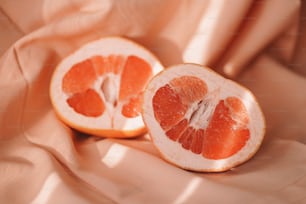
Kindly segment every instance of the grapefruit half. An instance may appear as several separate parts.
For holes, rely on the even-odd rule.
[[[160,152],[164,159],[184,169],[209,172],[218,172],[227,170],[240,164],[251,158],[256,152],[260,146],[263,140],[265,131],[265,120],[259,105],[255,97],[250,91],[231,80],[225,78],[206,67],[194,64],[181,64],[165,69],[151,79],[145,91],[142,116],[154,144]]]
[[[71,127],[82,132],[98,136],[111,137],[131,137],[139,135],[146,131],[141,115],[141,110],[143,99],[143,91],[150,78],[163,69],[163,67],[157,58],[147,49],[132,41],[124,38],[116,37],[108,37],[86,44],[60,62],[53,74],[50,85],[50,98],[55,111],[61,120]]]

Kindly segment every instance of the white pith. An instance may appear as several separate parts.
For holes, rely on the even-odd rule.
[[[112,106],[109,108],[113,108],[115,107],[119,97],[118,95],[120,86],[120,75],[119,75],[111,72],[101,76],[96,82],[94,86],[94,88],[99,90],[100,88],[101,92],[100,92],[103,96],[103,100],[107,105]]]
[[[69,69],[75,64],[96,55],[106,57],[110,55],[121,55],[126,57],[130,55],[135,55],[145,60],[152,68],[153,75],[161,71],[163,68],[159,61],[148,51],[144,48],[132,42],[125,39],[114,37],[107,38],[104,38],[90,43],[84,46],[63,60],[58,66],[53,75],[50,86],[50,95],[54,106],[58,113],[70,123],[78,127],[89,129],[104,130],[112,130],[129,131],[145,127],[140,115],[134,118],[128,118],[123,116],[121,112],[124,102],[118,102],[114,107],[113,99],[117,100],[120,84],[120,75],[116,75],[112,73],[109,73],[99,77],[95,82],[92,88],[99,94],[106,107],[105,111],[100,117],[91,117],[85,116],[74,111],[74,109],[69,106],[66,101],[69,96],[62,91],[62,79]],[[109,83],[105,85],[112,95],[105,96],[105,94],[102,90],[102,85],[108,77]]]
[[[228,169],[246,160],[256,152],[262,141],[264,135],[265,127],[264,118],[260,109],[253,95],[249,91],[235,83],[222,77],[210,70],[194,64],[183,64],[170,67],[151,80],[148,86],[144,96],[143,119],[147,125],[153,141],[164,157],[167,160],[184,168],[200,171],[221,171],[225,169]],[[215,104],[211,104],[209,110],[213,110],[216,103],[220,100],[230,96],[235,96],[241,99],[247,110],[249,118],[249,122],[248,127],[251,134],[250,138],[242,149],[235,154],[227,158],[218,160],[208,159],[204,157],[200,154],[196,154],[189,150],[184,149],[181,144],[170,139],[165,135],[165,131],[161,128],[159,123],[155,118],[152,103],[153,97],[158,89],[166,85],[174,78],[180,77],[181,76],[194,76],[200,78],[207,84],[208,90],[208,94],[216,95],[219,99],[215,100],[210,100]],[[208,119],[212,113],[203,114],[199,114],[198,119]],[[208,125],[204,123],[196,125],[200,127],[205,127]],[[195,108],[187,113],[189,116],[196,107],[194,104]]]
[[[200,104],[197,102],[191,104],[190,107],[185,115],[185,118],[189,120],[189,125],[193,127],[195,129],[204,129],[208,126],[209,122],[217,104],[218,104],[219,100],[220,89],[219,88],[216,90],[211,90],[213,91],[207,93]]]

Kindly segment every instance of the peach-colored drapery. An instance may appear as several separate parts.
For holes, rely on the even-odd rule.
[[[151,203],[306,203],[306,2],[297,0],[199,0],[195,1],[179,0],[147,0],[143,1],[129,0],[30,0],[26,1],[10,0],[0,0],[0,199],[1,203]],[[165,66],[186,62],[193,62],[208,66],[248,87],[257,97],[267,119],[267,133],[263,144],[258,153],[248,162],[227,172],[215,174],[189,172],[178,168],[162,160],[158,153],[146,136],[130,140],[118,139],[104,139],[73,132],[56,118],[51,106],[48,91],[51,74],[60,60],[85,43],[102,37],[115,35],[127,37],[143,45],[156,54]]]

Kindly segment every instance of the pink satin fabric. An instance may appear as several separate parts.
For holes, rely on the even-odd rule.
[[[306,26],[306,2],[297,0],[201,0],[197,1],[171,0],[122,1],[108,0],[30,0],[26,1],[2,0],[0,4],[0,133],[0,203],[136,203],[262,203],[306,203]],[[257,97],[267,119],[267,133],[263,144],[258,153],[247,163],[223,173],[194,173],[177,168],[163,160],[146,135],[132,140],[99,138],[80,134],[73,131],[58,120],[53,111],[48,93],[50,78],[55,67],[60,60],[85,43],[106,36],[122,36],[132,39],[148,48],[167,66],[184,62],[191,62],[206,65],[248,87]]]

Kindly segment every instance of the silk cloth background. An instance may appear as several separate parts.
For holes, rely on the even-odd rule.
[[[27,0],[0,0],[0,7],[0,137],[0,203],[75,203],[177,203],[306,203],[306,24],[306,2],[295,0],[198,0],[194,1],[182,0]],[[51,106],[48,91],[51,74],[59,61],[83,44],[102,37],[115,35],[127,37],[145,46],[160,58],[161,62],[166,66],[184,62],[193,62],[209,66],[227,77],[232,78],[252,90],[262,107],[267,120],[267,133],[263,144],[254,158],[242,165],[223,173],[196,173],[180,169],[162,160],[147,136],[131,139],[105,139],[76,133],[61,123],[55,116]]]

